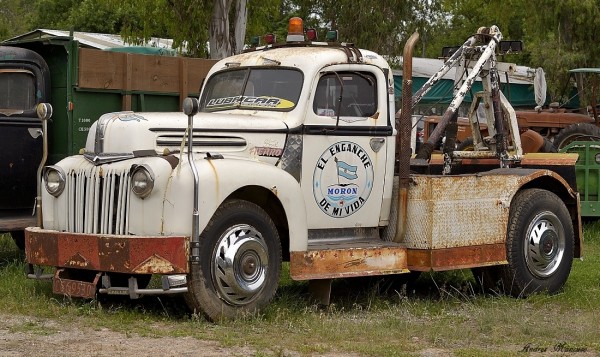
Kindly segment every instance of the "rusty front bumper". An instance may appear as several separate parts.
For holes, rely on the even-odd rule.
[[[109,272],[131,274],[185,274],[189,272],[188,260],[189,252],[189,238],[184,236],[142,236],[102,235],[61,232],[34,227],[25,229],[25,249],[27,262],[34,265],[47,266],[62,268],[82,269],[99,272]]]

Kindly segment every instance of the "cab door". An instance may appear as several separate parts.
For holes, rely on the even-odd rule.
[[[375,227],[379,225],[382,207],[386,170],[393,169],[393,130],[389,120],[388,87],[385,74],[378,67],[355,65],[335,65],[320,73],[312,88],[312,105],[307,108],[303,133],[302,174],[301,182],[306,204],[309,229],[338,228]],[[391,159],[392,166],[387,165]]]

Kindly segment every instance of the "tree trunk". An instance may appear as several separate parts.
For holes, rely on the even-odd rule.
[[[222,59],[232,54],[232,49],[230,41],[229,28],[229,18],[228,16],[233,0],[215,0],[214,2],[212,16],[210,25],[209,34],[210,57],[213,59]]]
[[[247,0],[237,0],[236,4],[234,24],[235,31],[233,41],[233,47],[236,54],[241,53],[243,49],[246,30],[247,24]]]

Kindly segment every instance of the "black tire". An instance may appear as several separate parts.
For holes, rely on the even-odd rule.
[[[238,317],[255,313],[266,306],[272,299],[276,292],[279,280],[282,259],[281,246],[278,233],[273,222],[266,212],[254,203],[241,200],[230,200],[223,203],[217,210],[200,237],[200,263],[191,265],[187,280],[189,292],[185,294],[186,303],[193,312],[202,312],[209,320],[216,321]]]
[[[553,141],[553,145],[558,151],[570,143],[574,141],[595,141],[600,140],[600,128],[593,124],[589,123],[576,123],[568,126],[564,128],[555,136]]]
[[[501,266],[501,280],[504,291],[516,297],[524,297],[537,292],[556,293],[563,287],[569,275],[572,266],[574,247],[574,232],[570,215],[564,203],[554,193],[540,189],[527,189],[518,193],[511,204],[509,218],[506,246],[508,265]]]
[[[25,249],[25,238],[24,231],[12,231],[10,233],[13,240],[20,251],[24,251]]]

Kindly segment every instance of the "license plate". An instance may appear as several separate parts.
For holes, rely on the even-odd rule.
[[[61,269],[57,270],[53,279],[53,292],[57,294],[61,294],[72,297],[93,298],[95,297],[98,282],[101,275],[100,273],[96,274],[93,282],[88,282],[76,280],[60,278]]]

